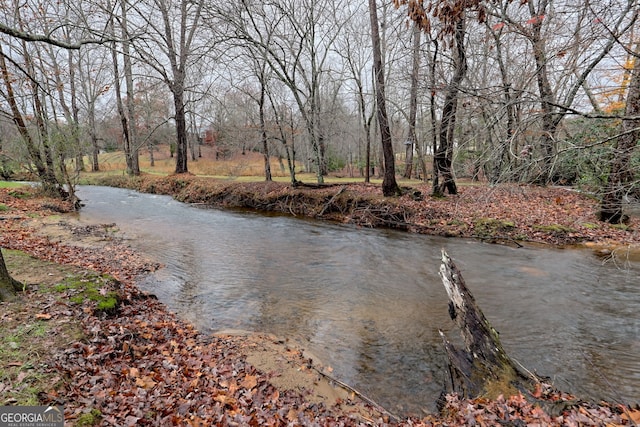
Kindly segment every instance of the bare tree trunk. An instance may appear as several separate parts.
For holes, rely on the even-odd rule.
[[[499,32],[491,31],[495,42],[496,56],[500,72],[502,83],[502,88],[504,96],[504,105],[507,118],[505,140],[498,143],[503,145],[496,148],[496,157],[492,169],[488,175],[490,182],[494,184],[499,182],[504,171],[503,171],[505,160],[508,160],[509,152],[509,146],[512,140],[515,136],[516,116],[514,97],[512,87],[507,70],[502,51],[502,42],[500,37],[502,30],[497,31]]]
[[[47,190],[46,186],[42,185],[52,196],[66,198],[67,196],[62,184],[56,175],[54,161],[54,153],[50,136],[49,125],[50,121],[48,115],[49,112],[44,104],[47,98],[44,93],[44,89],[39,83],[34,80],[28,80],[28,86],[31,90],[31,96],[33,104],[33,116],[39,136],[39,142],[45,166],[45,181],[51,184],[51,189]],[[22,45],[25,68],[30,76],[36,76],[36,68],[34,59],[27,47],[26,42],[23,40]],[[34,50],[37,59],[42,63],[41,55],[39,50]]]
[[[13,297],[19,291],[23,289],[23,284],[20,282],[12,278],[7,269],[1,248],[0,249],[0,301],[5,301]]]
[[[413,24],[413,35],[412,70],[411,76],[410,99],[409,124],[409,129],[408,140],[406,144],[405,169],[404,174],[404,178],[410,179],[413,171],[413,156],[414,148],[417,144],[416,137],[416,122],[418,99],[418,84],[420,61],[420,51],[421,31],[417,23]]]
[[[188,159],[188,145],[186,115],[185,86],[187,67],[193,41],[202,8],[203,2],[197,3],[193,18],[192,27],[186,28],[186,18],[188,14],[188,0],[181,0],[179,11],[181,16],[178,40],[174,40],[172,24],[175,11],[160,1],[156,2],[160,8],[164,27],[164,34],[168,58],[171,70],[171,78],[165,74],[165,80],[168,84],[173,96],[175,113],[176,135],[176,165],[175,174],[188,173],[187,163]]]
[[[259,100],[259,117],[261,133],[261,137],[263,146],[264,166],[265,174],[265,181],[272,181],[269,150],[265,119],[265,113],[264,109],[265,105],[265,91],[266,93],[264,69],[262,69],[260,74],[260,78],[261,90]]]
[[[286,116],[286,112],[282,108],[280,114],[273,99],[270,91],[266,91],[265,94],[268,97],[273,114],[280,136],[280,140],[284,148],[290,177],[290,181],[292,185],[296,185],[297,181],[295,175],[295,160],[292,156],[292,150],[294,153],[294,146],[295,132],[293,120],[293,111],[291,110],[290,124],[289,129],[291,137],[291,151],[287,142],[288,138],[285,130]]]
[[[137,123],[135,108],[133,73],[131,56],[130,51],[130,39],[127,20],[127,9],[125,0],[120,1],[122,15],[120,20],[122,29],[123,66],[126,90],[126,101],[128,117],[128,144],[125,151],[127,159],[128,174],[134,176],[140,176]]]
[[[95,121],[95,104],[90,104],[88,114],[89,128],[89,132],[91,141],[92,149],[92,166],[91,168],[92,172],[99,172],[99,149],[98,140]]]
[[[540,144],[543,156],[542,169],[539,176],[536,177],[534,181],[539,184],[544,185],[550,182],[551,176],[552,161],[556,150],[555,136],[558,123],[555,119],[555,100],[549,79],[545,43],[545,38],[541,36],[542,19],[538,18],[546,9],[548,1],[544,0],[540,4],[540,10],[535,12],[533,3],[529,3],[529,8],[533,19],[531,40],[533,47],[533,53],[536,64],[536,79],[540,96],[542,115],[542,134],[540,138]]]
[[[174,72],[174,83],[172,86],[175,110],[175,118],[177,138],[176,147],[176,161],[175,174],[188,173],[188,169],[187,165],[188,155],[187,149],[188,145],[184,96],[184,76],[181,70],[175,69]]]
[[[418,158],[417,162],[420,170],[422,174],[422,179],[423,183],[428,181],[428,173],[425,160],[425,153],[421,144],[416,143],[415,147]],[[420,172],[416,172],[416,177],[420,180]]]
[[[366,141],[365,144],[365,182],[370,184],[371,174],[371,126],[369,125],[365,134]]]
[[[445,190],[452,194],[457,194],[457,187],[454,179],[452,167],[453,148],[455,135],[455,127],[459,90],[467,70],[466,56],[466,52],[464,44],[466,21],[465,15],[462,13],[456,23],[454,36],[456,45],[454,61],[455,67],[454,75],[449,85],[445,99],[442,114],[439,145],[434,153],[434,170],[433,195],[443,195]],[[442,178],[442,183],[438,182],[440,177]]]
[[[295,130],[293,114],[293,110],[290,110],[290,121],[291,143],[291,153],[289,153],[289,148],[285,145],[287,156],[288,164],[290,172],[291,183],[294,185],[298,182],[296,178],[295,171],[296,162],[295,139]]]
[[[150,165],[150,167],[154,167],[155,165],[155,160],[154,156],[155,144],[150,140],[147,145],[149,157]]]
[[[624,118],[622,122],[620,135],[617,140],[614,157],[608,179],[599,214],[600,220],[612,223],[625,223],[628,218],[623,212],[623,200],[634,178],[634,172],[631,167],[631,156],[637,146],[637,142],[640,137],[640,93],[640,56],[636,56],[628,92]]]
[[[378,122],[380,127],[384,165],[384,173],[382,186],[383,196],[388,197],[401,194],[401,190],[397,184],[395,176],[395,162],[392,143],[392,139],[387,115],[385,91],[384,72],[382,61],[381,45],[378,22],[376,0],[369,0],[369,11],[370,15],[374,62],[375,84]]]
[[[364,89],[362,81],[355,65],[350,61],[351,57],[347,57],[354,76],[354,80],[357,86],[357,100],[360,114],[358,120],[364,134],[365,140],[365,151],[364,156],[365,158],[364,173],[360,175],[364,175],[364,182],[368,183],[370,182],[371,142],[371,126],[373,118],[373,110],[372,114],[368,115],[366,109],[366,103],[364,97]],[[359,157],[360,155],[360,148],[359,150]]]
[[[434,194],[438,187],[439,179],[435,167],[435,154],[438,148],[437,116],[436,115],[436,70],[439,46],[437,39],[433,39],[432,41],[434,45],[434,52],[430,69],[430,81],[429,83],[431,87],[429,100],[430,104],[429,108],[430,112],[431,128],[431,139],[432,153],[434,157],[432,164],[432,173]],[[425,175],[424,180],[426,183],[428,179],[426,175],[426,166],[425,169]]]
[[[122,99],[120,75],[118,53],[116,42],[115,27],[114,20],[117,18],[113,15],[109,21],[109,29],[110,33],[113,38],[110,48],[113,63],[114,83],[114,87],[116,99],[116,105],[122,128],[123,142],[123,149],[127,166],[127,171],[132,170],[129,153],[130,141],[129,128],[127,116],[126,116]],[[107,4],[108,9],[113,9],[109,1]]]
[[[74,148],[76,151],[75,161],[76,165],[75,170],[77,172],[85,171],[84,158],[84,149],[80,134],[79,117],[79,109],[77,100],[76,77],[75,73],[76,71],[76,67],[79,67],[79,61],[74,64],[73,57],[73,51],[68,51],[69,65],[69,77],[71,97],[71,114],[73,118],[73,141],[76,146]]]

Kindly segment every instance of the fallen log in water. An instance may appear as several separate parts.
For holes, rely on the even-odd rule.
[[[499,340],[498,332],[493,328],[476,303],[474,297],[469,291],[459,270],[445,251],[442,249],[442,262],[439,273],[449,297],[449,314],[461,330],[465,349],[457,349],[449,342],[442,331],[440,331],[449,361],[450,382],[447,386],[446,393],[455,393],[464,398],[485,397],[493,400],[500,395],[509,396],[521,393],[530,395],[539,381],[535,376],[525,374],[519,370],[505,352]]]

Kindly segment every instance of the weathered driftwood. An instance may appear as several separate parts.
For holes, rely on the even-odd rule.
[[[465,346],[464,350],[456,349],[446,338],[444,333],[440,331],[449,360],[450,383],[445,391],[457,393],[464,398],[488,397],[492,399],[501,394],[507,396],[533,389],[536,379],[522,373],[506,354],[500,342],[498,333],[491,325],[477,305],[473,296],[469,291],[459,270],[445,251],[442,249],[442,262],[439,273],[449,297],[449,314],[461,331]]]

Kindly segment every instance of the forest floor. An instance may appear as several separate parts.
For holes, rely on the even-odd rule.
[[[25,285],[25,291],[12,301],[0,303],[0,404],[65,404],[66,425],[422,425],[634,425],[640,421],[640,408],[605,402],[589,403],[549,389],[548,394],[467,401],[448,396],[443,413],[396,417],[347,386],[333,380],[317,359],[286,338],[251,334],[204,335],[174,315],[152,295],[143,293],[134,286],[136,277],[161,267],[133,251],[118,233],[117,224],[88,225],[77,222],[66,204],[42,197],[29,188],[0,189],[0,247],[4,248],[9,271]],[[112,178],[106,184],[173,196],[181,201],[233,208],[250,208],[341,222],[360,227],[387,227],[445,236],[469,237],[513,245],[538,244],[593,246],[602,256],[638,259],[640,235],[637,217],[624,226],[612,226],[596,221],[597,202],[593,198],[568,189],[559,188],[463,186],[459,195],[432,200],[426,188],[417,187],[398,199],[383,199],[377,186],[358,184],[295,188],[281,183],[238,183],[187,176]]]

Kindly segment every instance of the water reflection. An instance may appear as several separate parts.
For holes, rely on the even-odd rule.
[[[612,400],[640,401],[637,384],[640,377],[640,290],[637,264],[620,269],[595,257],[588,251],[523,248],[517,249],[465,240],[435,238],[382,230],[364,230],[285,217],[269,217],[253,214],[201,209],[180,204],[168,198],[100,187],[81,188],[80,195],[86,204],[80,216],[85,221],[115,222],[134,239],[131,244],[168,266],[142,284],[201,330],[244,329],[269,332],[299,341],[333,369],[335,376],[359,389],[393,411],[419,413],[424,407],[431,410],[445,378],[445,362],[438,330],[442,328],[455,343],[459,337],[448,317],[446,293],[437,274],[440,248],[444,247],[455,259],[478,302],[501,335],[505,349],[525,367],[554,379],[559,387],[591,397]]]

